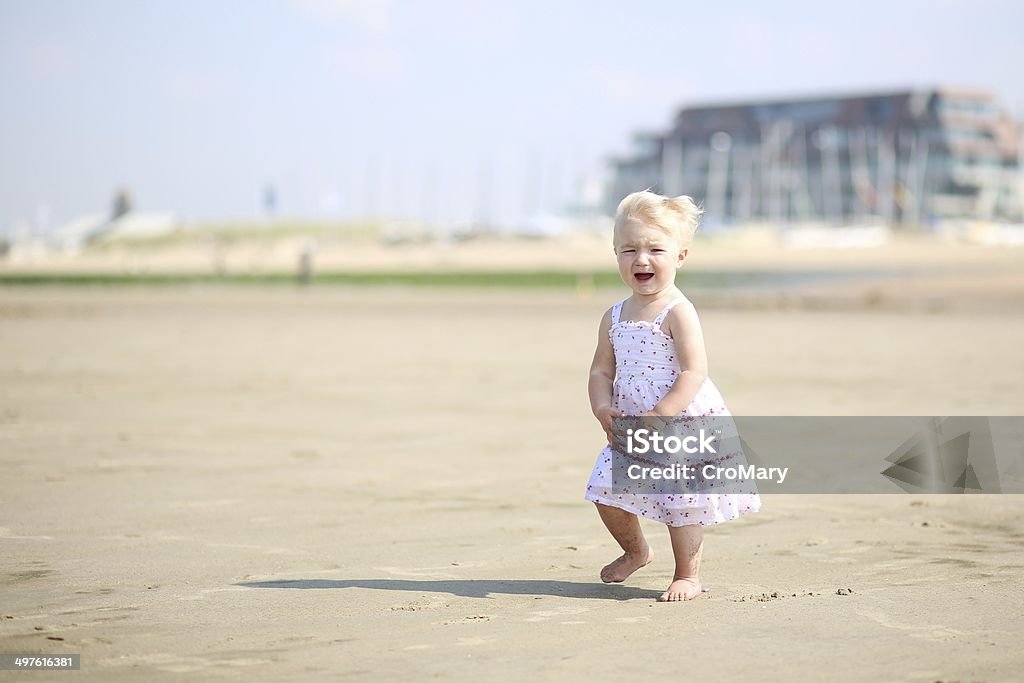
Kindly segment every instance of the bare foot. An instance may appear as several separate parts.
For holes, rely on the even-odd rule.
[[[603,567],[600,573],[601,580],[606,583],[617,583],[622,582],[637,570],[650,563],[653,559],[654,554],[652,549],[649,546],[645,554],[637,555],[625,554]]]
[[[699,581],[695,578],[682,578],[674,577],[673,581],[665,592],[659,597],[658,601],[662,602],[691,600],[699,596],[702,591],[702,587]]]

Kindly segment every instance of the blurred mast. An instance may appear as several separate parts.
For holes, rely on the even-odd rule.
[[[831,219],[834,223],[839,224],[843,222],[842,180],[839,153],[839,131],[834,125],[822,129],[822,149],[828,181],[824,196],[827,202],[826,219]]]
[[[769,220],[769,205],[768,198],[770,194],[769,154],[768,143],[768,124],[763,122],[760,126],[760,131],[759,140],[758,177],[760,188],[758,195],[758,213],[765,221]]]
[[[794,196],[791,200],[796,208],[795,213],[799,220],[805,222],[810,220],[813,214],[813,205],[810,194],[809,171],[807,155],[807,131],[805,126],[801,125],[797,129],[799,133],[795,136],[794,153],[797,157],[795,164],[797,181],[795,185]]]
[[[734,200],[733,205],[735,214],[734,218],[737,223],[747,223],[751,220],[754,176],[754,148],[752,144],[747,143],[738,145],[736,151],[736,166],[737,170],[734,176],[734,185],[739,194]]]
[[[857,200],[857,221],[864,221],[873,211],[871,199],[874,191],[870,181],[870,173],[867,162],[867,134],[865,129],[862,127],[851,133],[849,148],[851,177],[851,181]]]
[[[879,202],[882,215],[885,225],[892,227],[895,217],[894,205],[895,159],[895,152],[892,147],[894,142],[890,133],[876,130],[875,141],[876,142],[877,172],[877,186],[879,190]]]
[[[663,145],[661,177],[662,181],[661,193],[670,196],[677,196],[683,194],[682,181],[683,144],[681,139],[677,139],[671,131],[666,138]]]
[[[484,155],[480,160],[479,174],[477,179],[478,188],[477,225],[474,232],[481,233],[487,233],[491,231],[490,206],[490,158]]]
[[[709,142],[709,159],[708,188],[707,192],[709,207],[709,211],[715,222],[722,223],[726,221],[726,194],[728,179],[728,163],[732,140],[730,135],[722,131],[717,131],[711,135]]]
[[[772,223],[777,226],[783,223],[782,210],[782,189],[780,171],[782,140],[783,131],[781,121],[776,121],[771,125],[770,140],[769,187],[770,212]]]
[[[927,161],[927,141],[922,142],[920,133],[915,133],[910,137],[903,183],[905,197],[904,202],[905,222],[915,226],[920,225],[923,208],[923,193],[922,188],[923,166]]]

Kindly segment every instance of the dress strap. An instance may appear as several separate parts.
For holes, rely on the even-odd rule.
[[[623,300],[615,304],[612,309],[611,314],[611,324],[613,325],[618,323],[620,318],[621,310],[623,304],[625,300]]]
[[[677,299],[669,303],[659,314],[653,322],[653,324],[660,327],[664,321],[668,314],[671,309],[675,306],[685,300],[682,298],[677,298]]]

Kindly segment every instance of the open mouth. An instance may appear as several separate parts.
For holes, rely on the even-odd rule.
[[[654,277],[654,273],[637,273],[633,276],[638,280],[644,282],[649,280]]]

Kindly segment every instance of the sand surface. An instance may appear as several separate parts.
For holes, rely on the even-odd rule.
[[[585,383],[600,313],[623,292],[425,290],[209,287],[189,288],[1,288],[0,304],[0,652],[82,653],[81,672],[32,673],[31,680],[303,680],[601,680],[616,675],[701,680],[1012,681],[1024,670],[1024,498],[1017,496],[769,496],[760,514],[707,530],[703,575],[710,594],[689,604],[656,604],[672,570],[665,528],[644,524],[658,557],[624,585],[601,585],[596,572],[618,552],[581,493],[603,436],[588,411]],[[1009,313],[981,307],[825,310],[709,307],[701,313],[713,377],[735,413],[751,415],[1024,415],[1024,322],[1018,306]]]

